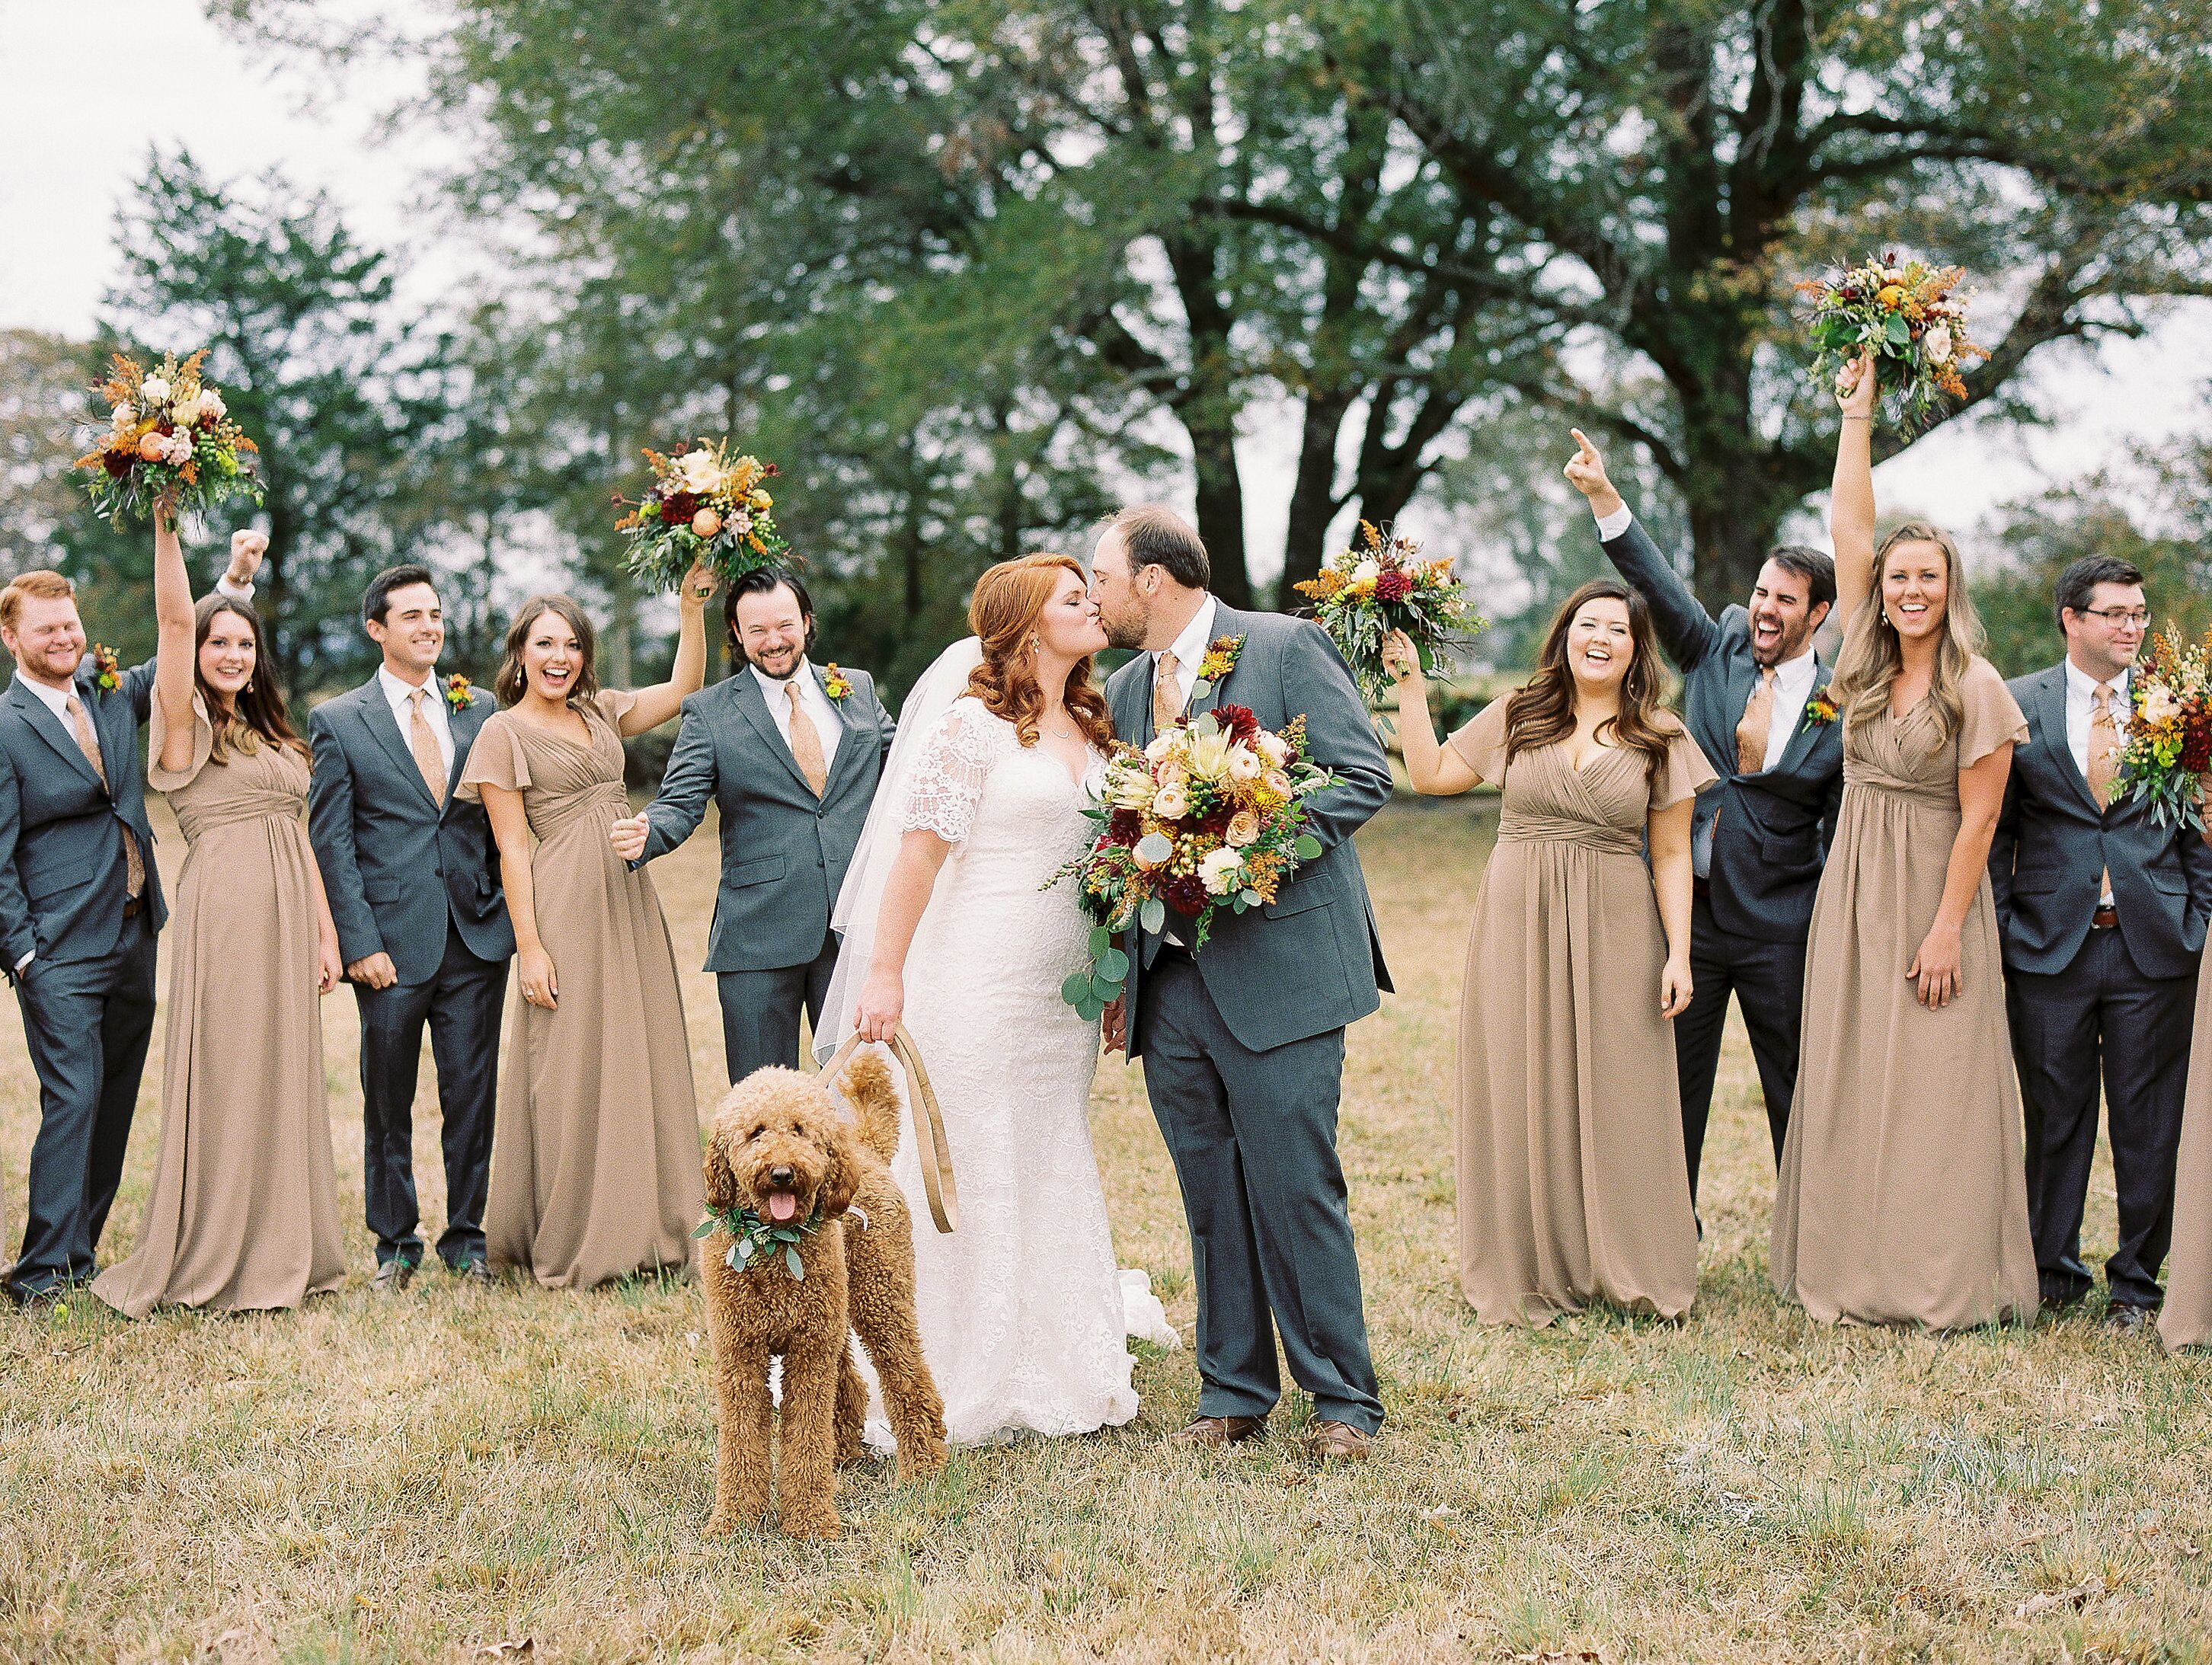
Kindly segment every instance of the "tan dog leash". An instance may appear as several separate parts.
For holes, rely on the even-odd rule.
[[[918,1050],[902,1023],[896,1030],[889,1047],[908,1076],[908,1099],[915,1127],[915,1145],[928,1206],[938,1232],[947,1235],[957,1231],[958,1211],[957,1186],[942,1114]],[[857,1030],[839,1047],[823,1066],[823,1073],[833,1084],[861,1041]]]

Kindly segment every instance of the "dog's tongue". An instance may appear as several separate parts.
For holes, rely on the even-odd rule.
[[[768,1209],[769,1218],[776,1224],[787,1223],[796,1217],[797,1203],[794,1194],[786,1192],[774,1192],[768,1198]]]

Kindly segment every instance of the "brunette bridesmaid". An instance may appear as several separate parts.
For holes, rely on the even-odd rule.
[[[2212,975],[2200,974],[2176,1176],[2174,1218],[2166,1296],[2158,1321],[2161,1340],[2170,1350],[2212,1343]],[[2206,842],[2212,845],[2212,792],[2203,804]]]

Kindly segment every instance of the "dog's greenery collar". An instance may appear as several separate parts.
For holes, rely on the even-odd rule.
[[[784,1267],[793,1281],[803,1281],[805,1275],[798,1245],[806,1237],[819,1230],[823,1222],[818,1208],[803,1221],[781,1225],[766,1220],[750,1209],[735,1210],[709,1207],[707,1217],[692,1234],[695,1240],[703,1240],[720,1229],[734,1239],[725,1258],[732,1270],[748,1270],[770,1261],[780,1247]]]

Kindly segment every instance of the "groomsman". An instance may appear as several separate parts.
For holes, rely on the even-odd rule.
[[[1760,1078],[1775,1158],[1779,1163],[1796,1079],[1807,942],[1815,894],[1842,792],[1841,726],[1807,712],[1814,694],[1825,694],[1831,673],[1811,646],[1837,595],[1832,558],[1802,546],[1778,546],[1761,568],[1747,605],[1729,607],[1716,622],[1644,530],[1607,477],[1601,457],[1581,430],[1572,430],[1579,451],[1565,467],[1566,478],[1588,498],[1607,559],[1650,605],[1661,643],[1682,678],[1686,722],[1719,780],[1698,795],[1693,819],[1692,1003],[1674,1024],[1686,1151],[1693,1201],[1729,998],[1737,996]]]
[[[2082,1299],[2094,1283],[2078,1241],[2097,1129],[2100,1073],[2118,1192],[2118,1244],[2106,1266],[2112,1322],[2132,1330],[2152,1320],[2163,1298],[2157,1277],[2168,1248],[2197,979],[2212,908],[2212,852],[2193,829],[2158,827],[2141,799],[2119,799],[2113,781],[2131,714],[2130,672],[2149,623],[2142,571],[2116,557],[2077,560],[2059,578],[2055,601],[2068,646],[2064,661],[2008,684],[2028,721],[2031,738],[2017,748],[1990,864],[2007,972],[2009,1024],[2026,1113],[2028,1203],[2044,1306],[2055,1310]]]
[[[154,662],[112,673],[112,661],[88,653],[71,581],[56,571],[25,572],[0,592],[0,637],[16,665],[0,711],[0,963],[18,996],[27,1043],[40,1086],[41,1120],[30,1158],[27,1216],[21,1254],[5,1279],[8,1294],[21,1305],[52,1299],[97,1273],[95,1249],[118,1183],[155,1009],[156,935],[167,915],[147,814],[137,729],[150,715]],[[257,532],[234,534],[231,565],[217,589],[247,601],[267,538]]]
[[[362,599],[363,625],[383,661],[368,682],[314,708],[307,726],[313,759],[308,827],[361,1020],[360,1073],[363,1098],[365,1216],[377,1240],[376,1293],[392,1295],[407,1287],[424,1252],[412,1162],[413,1110],[424,1028],[428,1026],[436,1071],[447,1193],[447,1222],[437,1248],[449,1270],[478,1282],[490,1282],[482,1220],[487,1190],[502,1007],[509,962],[515,951],[488,820],[480,805],[453,793],[471,744],[495,702],[467,686],[442,685],[434,675],[445,635],[441,602],[429,570],[410,563],[379,573]]]
[[[681,725],[658,796],[641,816],[617,823],[611,836],[617,854],[634,866],[672,851],[696,830],[710,799],[719,805],[721,871],[705,969],[717,975],[728,1076],[733,1083],[766,1065],[799,1065],[801,1009],[817,1029],[839,946],[830,924],[836,899],[861,834],[896,728],[866,671],[816,668],[807,656],[815,637],[815,616],[804,584],[783,569],[765,567],[729,584],[724,603],[726,629],[745,668],[683,701]]]

